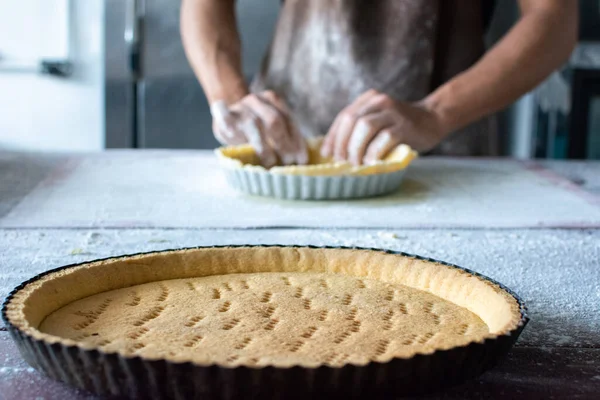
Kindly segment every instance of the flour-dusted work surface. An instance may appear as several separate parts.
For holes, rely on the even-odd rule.
[[[375,247],[396,250],[447,261],[483,274],[506,285],[522,297],[530,310],[531,320],[518,341],[518,345],[539,346],[600,347],[600,316],[598,305],[600,301],[600,231],[548,230],[502,230],[485,232],[466,230],[404,230],[388,231],[361,229],[335,230],[276,229],[250,230],[156,230],[151,229],[121,230],[52,229],[42,230],[12,230],[0,230],[0,295],[3,299],[15,286],[39,273],[68,264],[120,255],[174,248],[231,244],[266,244]]]
[[[45,154],[43,155],[32,153],[0,152],[0,217],[6,214],[37,186],[40,182],[44,180],[54,168],[65,160],[65,156],[54,154]]]
[[[202,245],[235,244],[304,244],[390,248],[448,261],[485,274],[515,290],[527,302],[532,320],[506,362],[473,382],[428,398],[461,399],[538,399],[557,398],[596,399],[600,389],[600,228],[597,201],[600,191],[600,162],[555,162],[527,165],[510,161],[438,159],[421,159],[413,166],[401,191],[389,197],[345,203],[291,203],[244,196],[229,189],[214,166],[212,157],[205,152],[117,151],[105,154],[72,156],[0,153],[0,298],[4,298],[13,287],[38,273],[67,264],[122,254]],[[24,362],[0,323],[0,399],[99,399],[41,376]],[[264,227],[292,216],[293,223],[320,229],[229,229],[256,226]],[[224,229],[210,229],[218,221]],[[547,226],[578,229],[543,229]]]
[[[203,245],[236,244],[300,244],[375,247],[399,250],[445,260],[483,273],[513,288],[527,302],[532,320],[506,361],[477,380],[428,398],[433,399],[478,399],[482,398],[511,399],[519,398],[536,399],[556,398],[595,399],[600,388],[600,315],[597,310],[600,294],[600,230],[410,230],[349,229],[341,230],[269,229],[254,230],[122,229],[2,229],[0,235],[0,296],[4,298],[13,287],[36,274],[63,265],[122,254]],[[24,362],[8,336],[0,326],[0,398],[19,400],[40,397],[48,400],[70,398],[78,400],[99,398],[43,377]]]
[[[235,191],[228,186],[212,155],[206,152],[132,151],[112,151],[107,153],[70,157],[60,164],[34,189],[0,219],[0,227],[90,227],[247,228],[260,227],[395,228],[460,227],[469,228],[600,227],[600,199],[547,169],[508,160],[494,160],[422,158],[410,167],[403,185],[396,193],[380,198],[339,202],[288,201],[248,196]]]
[[[590,192],[600,195],[600,161],[582,160],[539,160],[538,163],[545,168],[569,180],[575,184],[581,186]]]

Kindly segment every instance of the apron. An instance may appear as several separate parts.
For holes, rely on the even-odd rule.
[[[251,91],[273,90],[285,99],[291,110],[296,124],[304,136],[310,137],[326,133],[338,113],[364,91],[374,89],[384,92],[397,100],[414,101],[423,99],[437,87],[473,65],[484,53],[484,13],[482,0],[284,0],[274,36],[263,62],[261,70],[252,83]],[[497,131],[494,117],[487,117],[453,134],[430,153],[461,156],[494,155],[498,154]]]

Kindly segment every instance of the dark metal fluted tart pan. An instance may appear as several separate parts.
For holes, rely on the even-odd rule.
[[[486,277],[453,265],[401,253],[371,249],[268,246],[230,246],[182,249],[111,258],[59,268],[40,275],[20,285],[8,296],[1,314],[24,358],[35,368],[53,378],[96,393],[142,398],[169,399],[209,398],[309,398],[335,396],[365,397],[412,394],[436,390],[477,376],[504,357],[528,321],[524,305],[510,290]]]

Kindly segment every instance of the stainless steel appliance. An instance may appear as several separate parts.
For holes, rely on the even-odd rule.
[[[536,100],[533,105],[534,122],[528,128],[535,133],[536,146],[533,156],[543,158],[600,159],[600,2],[595,0],[583,0],[579,2],[580,11],[579,32],[579,44],[564,67],[536,89]]]
[[[573,82],[572,91],[576,96],[573,96],[572,110],[570,116],[570,137],[568,151],[569,158],[586,159],[600,159],[600,64],[594,68],[575,68],[573,71]]]
[[[105,19],[106,88],[106,148],[214,148],[217,144],[212,135],[209,108],[202,90],[186,60],[180,37],[179,22],[180,1],[166,0],[106,0]],[[244,74],[249,78],[257,72],[264,52],[270,40],[280,6],[280,0],[237,0],[238,24],[243,44]]]

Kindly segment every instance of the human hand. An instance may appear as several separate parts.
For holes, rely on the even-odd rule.
[[[301,165],[308,163],[308,153],[305,141],[291,121],[289,110],[283,101],[273,91],[265,91],[258,94],[249,94],[229,107],[223,100],[211,104],[211,113],[213,117],[213,132],[219,142],[226,145],[235,145],[249,143],[256,151],[264,167],[271,167],[277,164],[278,160],[284,165],[296,164]]]
[[[360,95],[357,99],[338,114],[324,140],[321,150],[323,157],[333,157],[338,161],[349,161],[355,165],[367,164],[383,158],[399,144],[405,144],[420,152],[429,150],[439,143],[443,138],[444,134],[440,119],[433,110],[428,109],[422,104],[396,101],[386,94],[374,90],[370,90]]]

